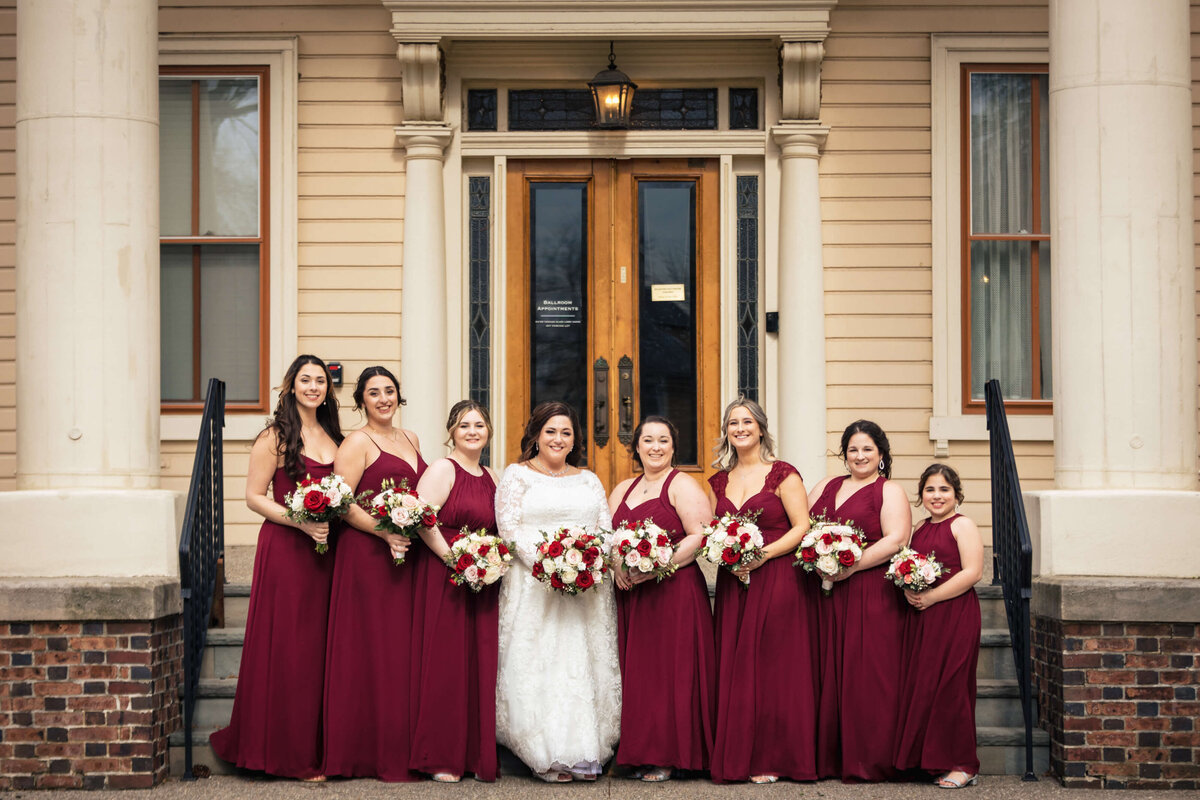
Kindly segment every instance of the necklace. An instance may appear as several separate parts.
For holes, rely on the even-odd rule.
[[[552,472],[541,463],[540,459],[534,458],[536,459],[531,459],[529,463],[534,464],[538,471],[550,477],[555,478],[565,475],[570,468],[570,465],[565,465],[563,469],[556,472]]]
[[[651,488],[658,489],[660,486],[664,476],[660,476],[652,480],[647,480],[644,474],[641,483],[641,495],[644,496],[650,493]]]

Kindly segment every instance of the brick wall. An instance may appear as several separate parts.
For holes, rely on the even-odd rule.
[[[148,621],[68,622],[0,622],[0,790],[46,788],[149,788],[167,775],[168,737],[180,724],[179,686],[183,651],[181,617],[175,615]]]
[[[1077,622],[1034,616],[1032,639],[1035,681],[1039,699],[1040,725],[1050,733],[1050,766],[1055,775],[1068,787],[1200,789],[1200,702],[1196,696],[1200,683],[1200,625],[1187,623]]]

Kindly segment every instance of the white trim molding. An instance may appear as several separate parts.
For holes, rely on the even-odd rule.
[[[223,37],[217,36],[162,35],[159,39],[160,64],[205,66],[228,65],[266,65],[270,68],[269,95],[270,102],[269,231],[269,315],[268,368],[271,376],[281,376],[297,353],[298,341],[298,167],[297,142],[298,42],[295,36]],[[201,414],[161,414],[160,441],[183,441],[196,439]],[[229,440],[251,440],[262,430],[264,419],[263,411],[227,412],[225,438]]]
[[[1049,40],[1045,34],[933,34],[931,38],[932,230],[933,411],[928,434],[935,443],[935,456],[947,457],[951,440],[987,440],[985,415],[962,414],[962,340],[961,273],[959,257],[961,250],[961,155],[960,151],[961,117],[960,70],[964,63],[1048,63]],[[1008,416],[1014,441],[1053,441],[1053,415],[1013,415]]]

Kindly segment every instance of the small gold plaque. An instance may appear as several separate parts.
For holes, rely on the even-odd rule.
[[[651,287],[651,299],[654,302],[669,301],[685,301],[685,284],[653,284]]]

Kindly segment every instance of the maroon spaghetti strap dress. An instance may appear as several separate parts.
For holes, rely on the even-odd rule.
[[[429,551],[422,561],[418,587],[418,613],[423,614],[423,642],[420,649],[419,670],[414,678],[418,686],[410,768],[426,773],[474,774],[478,780],[493,781],[497,776],[496,717],[496,683],[498,660],[498,582],[475,594],[468,588],[450,583],[450,570]],[[496,534],[494,502],[496,486],[489,472],[474,476],[452,459],[456,479],[439,513],[440,532],[448,544],[464,527]],[[413,543],[426,551],[424,543]]]
[[[831,597],[822,598],[820,605],[821,652],[818,767],[821,777],[840,777],[844,780],[882,781],[892,777],[899,688],[899,669],[906,601],[886,577],[887,561],[834,584]],[[883,537],[880,517],[885,479],[880,477],[873,484],[862,487],[838,506],[835,499],[846,475],[830,480],[810,511],[813,517],[821,516],[854,525],[865,534],[868,545]],[[816,577],[807,576],[816,585]]]
[[[976,746],[975,708],[976,698],[976,675],[981,629],[980,605],[975,590],[968,590],[957,597],[937,603],[920,613],[909,606],[906,613],[895,765],[898,769],[918,768],[939,773],[958,769],[977,775],[980,766]],[[962,570],[957,542],[950,529],[958,514],[938,523],[927,521],[913,534],[911,547],[924,555],[933,552],[946,569],[940,581]]]
[[[321,701],[325,667],[326,627],[336,548],[319,555],[311,538],[295,528],[266,521],[261,526],[256,551],[244,645],[230,725],[210,735],[211,748],[222,759],[242,767],[285,777],[304,778],[321,773]],[[280,505],[297,484],[279,467],[272,478],[272,496]],[[320,464],[304,456],[305,469],[317,480],[332,473],[332,464]]]
[[[395,566],[388,545],[382,538],[345,525],[339,535],[330,606],[325,685],[324,772],[328,775],[376,777],[385,781],[409,781],[421,778],[409,765],[415,693],[414,660],[419,657],[421,618],[414,610],[422,546],[409,547],[404,565]],[[384,478],[392,478],[398,486],[403,478],[414,488],[426,465],[419,455],[416,468],[399,457],[381,450],[375,461],[365,469],[355,492],[379,491]]]
[[[717,719],[711,774],[715,782],[742,781],[757,775],[772,775],[799,780],[816,780],[817,608],[819,587],[792,564],[790,553],[774,559],[751,572],[749,586],[743,586],[727,569],[719,569],[715,607],[718,668]],[[799,474],[789,463],[775,461],[762,489],[738,508],[725,496],[728,474],[720,471],[708,479],[717,499],[716,514],[761,511],[757,521],[766,543],[779,539],[792,527],[776,489],[789,474]]]
[[[690,770],[708,770],[714,735],[716,674],[713,622],[706,581],[698,565],[694,561],[661,582],[649,581],[635,586],[631,591],[616,591],[619,654],[622,676],[622,706],[620,743],[616,758],[618,764],[633,766],[659,766]],[[612,518],[614,527],[624,522],[634,524],[649,520],[667,532],[674,546],[686,537],[681,520],[669,500],[669,487],[679,472],[673,470],[661,487],[660,495],[630,508],[628,502],[630,494],[643,478],[634,479]]]

